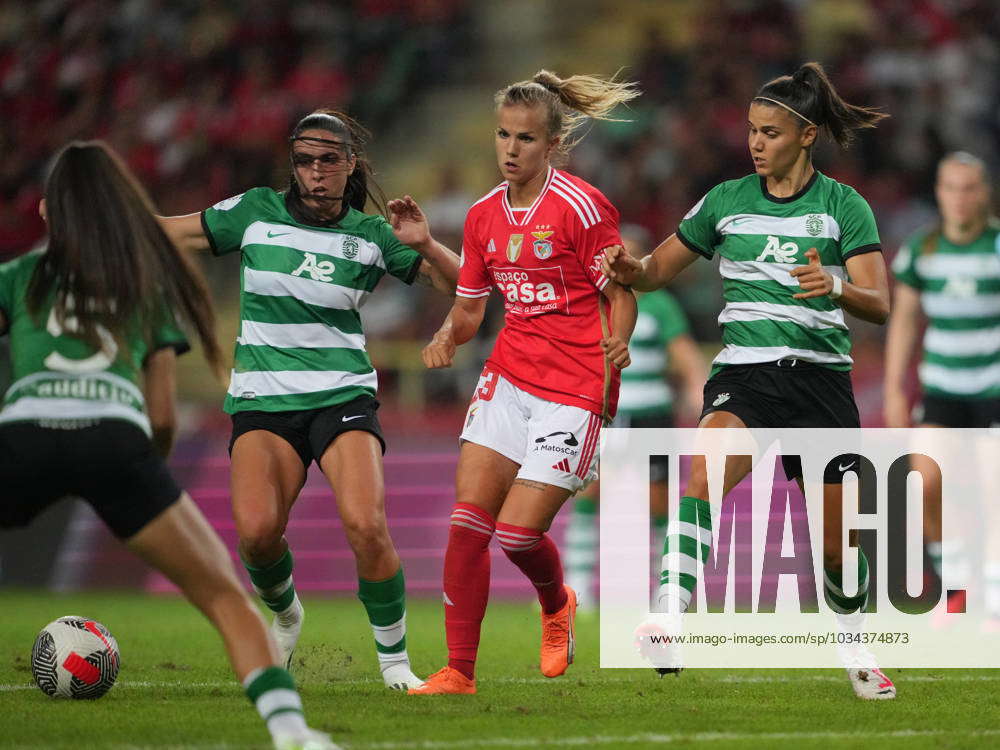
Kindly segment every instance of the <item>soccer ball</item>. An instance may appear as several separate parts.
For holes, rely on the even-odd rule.
[[[95,699],[101,697],[114,685],[120,667],[120,654],[117,642],[107,629],[98,622],[77,616],[64,616],[48,624],[36,637],[31,656],[32,675],[39,688],[49,696],[79,699]]]

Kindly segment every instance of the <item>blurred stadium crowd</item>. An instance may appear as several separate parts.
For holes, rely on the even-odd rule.
[[[286,136],[295,119],[319,104],[346,108],[378,133],[418,114],[421,96],[482,73],[473,39],[485,4],[456,0],[298,0],[282,3],[259,0],[43,0],[30,4],[9,0],[0,2],[0,249],[3,258],[24,251],[44,233],[36,211],[46,159],[70,138],[105,138],[124,154],[165,214],[193,212],[254,185],[286,183]],[[622,58],[623,76],[638,80],[644,93],[622,122],[594,128],[574,153],[569,168],[603,190],[649,244],[664,238],[710,185],[748,173],[745,117],[748,100],[761,84],[809,59],[821,60],[847,101],[882,107],[894,116],[845,153],[822,147],[815,160],[822,171],[857,188],[874,207],[888,256],[907,233],[934,217],[932,187],[935,163],[947,150],[964,149],[982,156],[996,172],[1000,162],[1000,19],[994,0],[627,0],[617,3],[590,0],[565,6],[588,11],[592,24],[630,26],[630,57]],[[720,295],[717,271],[706,262],[683,276],[676,289],[700,341],[715,342]],[[462,173],[438,166],[445,173],[436,195],[420,196],[437,231],[456,246],[464,209],[490,184],[463,184]],[[854,324],[858,380],[873,380],[881,362],[881,329]],[[380,334],[406,338],[425,334],[409,322]],[[516,78],[532,74],[514,60],[503,65]],[[561,57],[545,64],[563,74],[590,70],[560,69]],[[488,91],[510,81],[476,80]],[[629,16],[641,9],[643,22]],[[865,413],[864,387],[858,396]]]

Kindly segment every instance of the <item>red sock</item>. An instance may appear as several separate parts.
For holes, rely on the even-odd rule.
[[[449,665],[473,680],[482,622],[488,601],[490,581],[490,559],[488,547],[494,530],[494,519],[484,510],[468,503],[456,503],[451,516],[451,523],[444,565],[444,594],[446,635],[449,653]]]
[[[496,535],[506,555],[529,579],[536,589],[543,611],[547,614],[554,614],[566,604],[567,596],[563,583],[563,571],[558,550],[548,535],[540,531],[498,522],[496,526]]]

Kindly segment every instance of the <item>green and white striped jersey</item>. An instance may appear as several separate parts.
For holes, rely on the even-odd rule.
[[[664,289],[638,295],[638,314],[635,327],[629,345],[631,365],[622,371],[618,413],[633,416],[657,415],[670,412],[673,406],[673,393],[665,378],[668,365],[667,346],[674,338],[689,331],[685,315],[673,296]]]
[[[110,332],[100,331],[103,346],[100,352],[72,334],[76,319],[69,315],[62,327],[53,310],[54,292],[35,318],[28,310],[25,298],[27,289],[44,247],[0,265],[0,308],[8,319],[13,375],[13,382],[4,395],[0,423],[43,420],[118,419],[131,422],[152,435],[139,380],[143,365],[150,353],[170,346],[182,354],[190,348],[171,311],[163,304],[152,321],[145,325],[136,320],[126,338],[126,351],[122,351]]]
[[[918,372],[925,393],[950,397],[977,398],[1000,398],[1000,224],[991,224],[978,238],[966,245],[954,245],[936,230],[923,230],[910,237],[899,250],[892,266],[896,278],[919,292],[922,308],[929,322],[923,340],[923,357]]]
[[[241,323],[235,349],[234,366],[224,408],[228,414],[247,410],[282,411],[322,408],[376,393],[377,376],[366,351],[359,310],[386,272],[409,284],[414,280],[422,257],[417,252],[397,240],[384,217],[350,210],[336,226],[316,227],[298,223],[287,210],[284,194],[268,188],[256,188],[223,201],[201,213],[203,226],[215,255],[241,250]]]
[[[846,279],[844,263],[851,256],[882,249],[871,208],[855,190],[816,171],[803,190],[787,198],[777,198],[767,193],[764,178],[753,174],[715,186],[691,209],[679,226],[677,235],[688,248],[709,258],[719,253],[725,305],[718,319],[723,331],[724,348],[714,361],[713,374],[724,365],[771,362],[788,356],[840,370],[851,369],[850,338],[841,308],[827,296],[807,299],[792,299],[801,289],[789,271],[808,262],[804,253],[815,247],[825,270],[835,276]]]

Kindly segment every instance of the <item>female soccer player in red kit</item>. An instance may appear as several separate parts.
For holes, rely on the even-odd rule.
[[[427,368],[449,367],[457,346],[471,340],[480,325],[491,289],[495,286],[505,300],[505,325],[484,368],[464,423],[444,575],[444,601],[449,663],[410,694],[475,693],[474,667],[490,583],[489,544],[494,532],[508,558],[522,570],[536,588],[542,608],[541,671],[550,678],[563,674],[574,655],[575,593],[565,585],[559,553],[546,532],[562,504],[596,474],[598,438],[603,422],[615,413],[620,369],[629,364],[628,342],[638,313],[633,292],[601,276],[601,256],[607,248],[621,244],[617,211],[597,189],[550,164],[576,144],[568,138],[586,118],[607,119],[611,109],[639,95],[633,84],[586,76],[563,79],[542,70],[530,80],[512,84],[496,94],[496,156],[504,181],[471,207],[465,223],[462,264],[454,307],[422,355]]]

